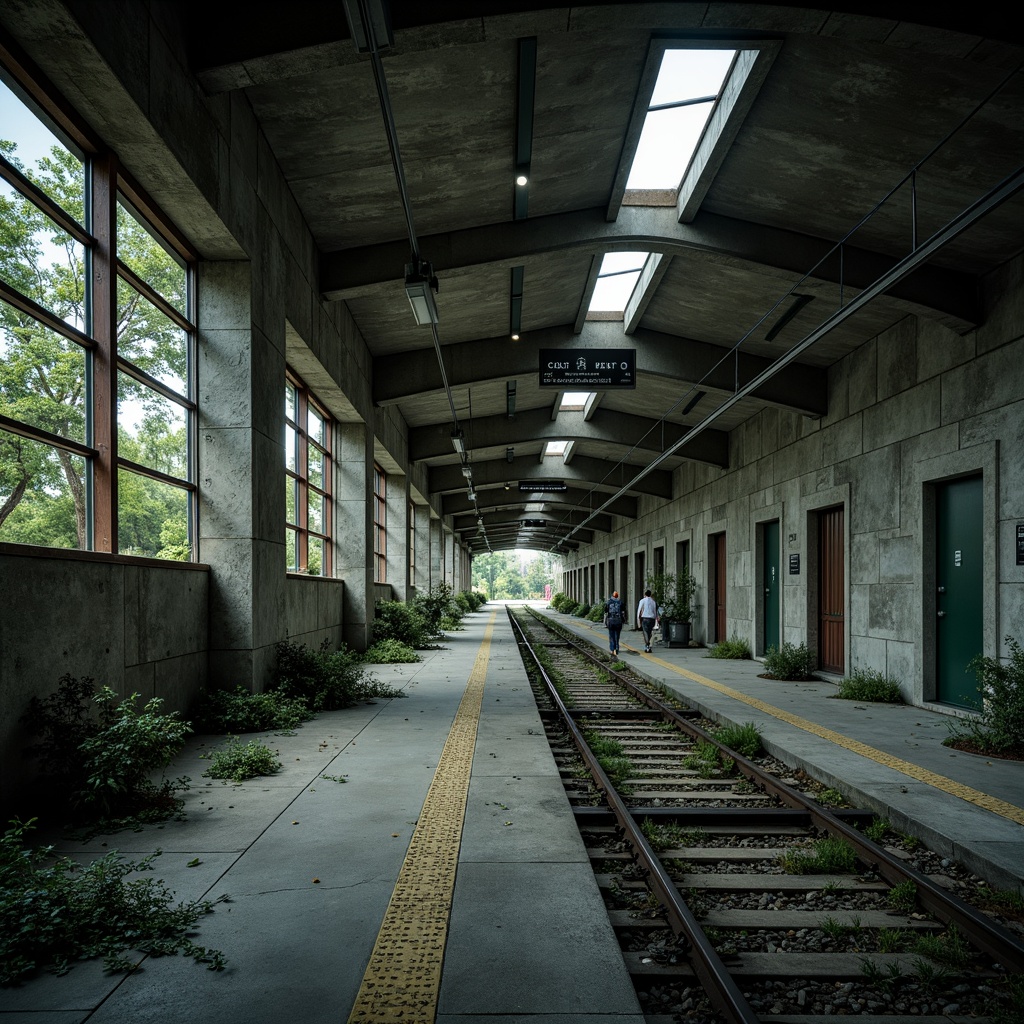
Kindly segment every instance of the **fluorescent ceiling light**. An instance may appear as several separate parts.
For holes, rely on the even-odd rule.
[[[464,433],[460,430],[452,431],[451,438],[453,446],[456,453],[460,455],[465,455]]]
[[[411,305],[417,325],[422,326],[438,323],[438,315],[434,294],[438,289],[438,283],[428,262],[416,259],[406,266],[405,289]]]

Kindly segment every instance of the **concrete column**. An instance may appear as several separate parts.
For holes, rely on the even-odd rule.
[[[428,505],[415,505],[413,526],[415,550],[414,578],[409,582],[418,594],[426,594],[430,588],[431,570],[432,562],[430,509]]]
[[[267,679],[284,611],[283,415],[282,382],[284,378],[283,337],[279,347],[253,322],[253,265],[242,261],[199,264],[198,406],[199,516],[200,559],[212,567],[209,610],[209,676],[221,685],[262,689]]]
[[[443,581],[444,551],[444,533],[442,519],[432,517],[429,521],[429,535],[428,590],[433,588]]]
[[[343,641],[357,650],[364,650],[368,644],[373,608],[372,531],[372,470],[374,459],[372,432],[362,423],[339,423],[338,428],[339,444],[336,459],[338,488],[335,504],[335,543],[336,575],[344,580]]]
[[[405,601],[408,599],[408,589],[410,585],[408,559],[409,479],[406,474],[388,473],[386,478],[387,554],[386,580],[391,586],[395,600]]]

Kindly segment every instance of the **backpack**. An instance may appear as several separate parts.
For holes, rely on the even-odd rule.
[[[614,598],[608,600],[607,611],[607,624],[610,626],[621,626],[623,622],[622,607],[621,600]]]

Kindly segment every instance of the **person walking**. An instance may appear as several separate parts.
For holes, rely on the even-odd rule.
[[[604,621],[608,629],[609,639],[609,649],[613,656],[618,657],[621,630],[624,622],[624,609],[616,589],[605,605]]]
[[[645,652],[650,653],[652,649],[652,637],[653,631],[660,617],[656,603],[648,588],[638,604],[636,618],[638,627],[643,630],[645,645]]]

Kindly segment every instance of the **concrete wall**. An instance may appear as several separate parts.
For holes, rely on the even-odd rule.
[[[50,694],[63,674],[93,678],[97,686],[107,685],[123,696],[139,693],[143,702],[160,696],[167,711],[187,712],[196,692],[207,684],[209,573],[205,566],[159,565],[123,558],[53,552],[0,544],[0,588],[4,609],[0,622],[0,804],[8,806],[34,768],[23,759],[23,749],[31,740],[23,735],[18,722],[32,697]]]
[[[1018,259],[984,281],[988,317],[980,328],[962,337],[935,323],[910,316],[837,363],[829,374],[829,413],[820,422],[769,407],[731,433],[728,471],[688,462],[675,471],[675,500],[661,507],[641,498],[640,517],[565,558],[564,588],[578,597],[584,591],[583,578],[573,572],[614,557],[619,590],[618,559],[642,551],[649,567],[654,547],[665,546],[668,570],[673,570],[677,542],[689,541],[691,568],[698,580],[694,634],[699,641],[709,637],[709,537],[723,531],[727,537],[727,635],[739,634],[762,654],[758,544],[760,524],[777,518],[781,525],[782,639],[816,649],[815,512],[836,504],[845,507],[846,621],[846,671],[858,666],[880,670],[900,680],[907,700],[928,705],[935,695],[932,655],[934,612],[929,494],[935,482],[981,472],[984,492],[984,654],[1006,656],[1004,635],[1024,638],[1024,567],[1015,565],[1014,530],[1024,516],[1024,260]],[[791,553],[802,558],[799,576],[787,572]]]

